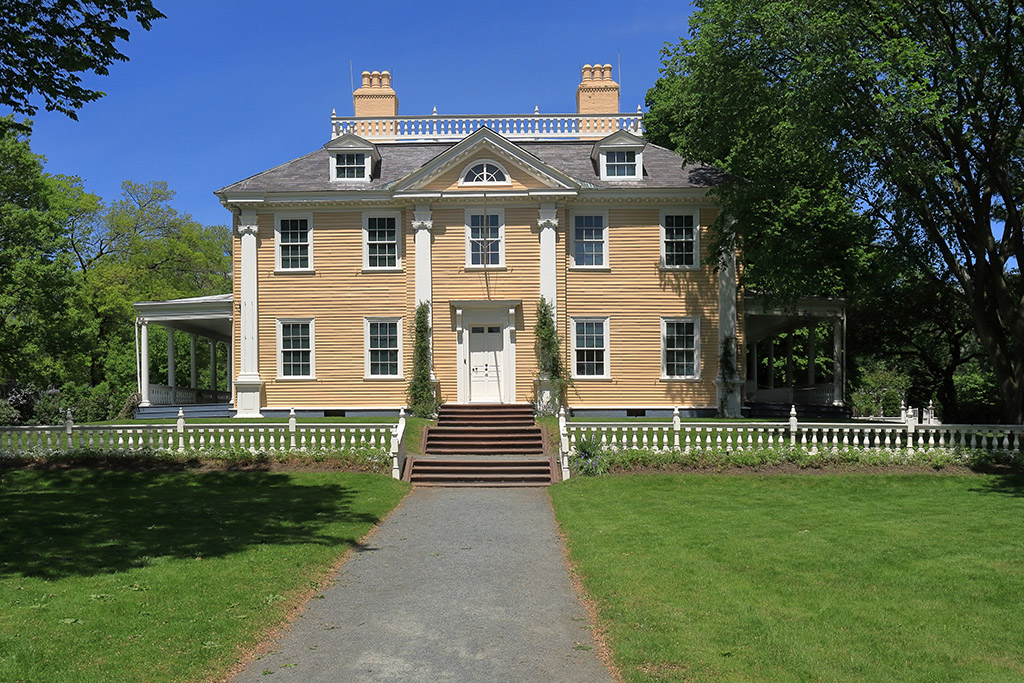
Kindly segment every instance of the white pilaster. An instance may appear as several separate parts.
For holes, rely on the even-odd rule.
[[[196,335],[190,332],[189,337],[190,363],[190,388],[194,389],[198,389],[198,378],[197,355],[197,342]]]
[[[240,360],[240,371],[235,383],[236,389],[236,417],[243,418],[262,417],[260,412],[262,382],[259,374],[258,355],[257,263],[257,242],[258,228],[255,210],[242,210],[238,231],[241,243],[240,286],[239,310],[241,337],[239,346]]]
[[[139,381],[140,395],[140,407],[147,407],[151,405],[149,393],[150,378],[149,365],[149,343],[148,324],[145,320],[141,320],[141,326],[140,353],[141,357],[139,365],[140,375]]]
[[[554,312],[557,308],[557,240],[556,231],[558,226],[557,209],[555,203],[541,203],[539,213],[538,224],[540,231],[540,295],[550,303]]]
[[[432,299],[432,274],[431,231],[432,227],[431,210],[429,204],[416,204],[412,226],[414,230],[415,248],[415,299],[417,304],[425,302],[430,303]]]
[[[168,364],[167,377],[168,387],[172,388],[176,386],[175,342],[174,332],[173,328],[167,327],[167,366]]]
[[[740,400],[740,389],[742,382],[739,377],[739,352],[737,336],[737,304],[735,258],[730,254],[723,258],[719,268],[718,299],[718,338],[719,374],[716,380],[720,410],[726,417],[739,417],[741,413]],[[731,376],[725,376],[721,355],[727,350],[727,341],[734,371]]]

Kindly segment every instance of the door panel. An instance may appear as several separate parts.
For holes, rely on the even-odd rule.
[[[487,325],[474,325],[470,326],[469,345],[470,381],[470,402],[501,403],[501,371],[503,363],[503,335],[501,326],[489,324]]]

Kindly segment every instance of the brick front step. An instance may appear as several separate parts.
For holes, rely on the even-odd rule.
[[[546,486],[552,482],[551,460],[538,458],[524,459],[489,458],[473,459],[412,458],[409,479],[415,485],[452,486]]]

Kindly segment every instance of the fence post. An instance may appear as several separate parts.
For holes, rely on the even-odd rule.
[[[185,449],[184,433],[185,423],[183,408],[179,407],[178,415],[177,416],[176,429],[178,441],[178,451],[182,453]]]
[[[390,448],[390,452],[392,457],[392,478],[400,480],[402,477],[402,470],[404,466],[405,446],[406,414],[405,407],[400,407],[398,422],[392,433],[392,440]]]
[[[563,481],[569,479],[571,475],[569,469],[568,463],[569,451],[569,437],[567,425],[567,418],[564,404],[559,409],[558,415],[559,435],[559,456],[562,478]]]
[[[789,416],[790,444],[795,446],[797,437],[798,425],[797,412],[794,404],[791,404],[791,408]]]
[[[680,448],[680,438],[681,424],[678,406],[673,407],[672,425],[674,434],[674,440],[673,447],[677,452]]]
[[[289,429],[289,448],[293,451],[296,447],[296,423],[297,423],[294,406],[289,411],[288,431]]]
[[[65,433],[66,437],[65,444],[65,450],[70,450],[73,446],[73,418],[71,409],[69,407],[66,411],[65,424]]]

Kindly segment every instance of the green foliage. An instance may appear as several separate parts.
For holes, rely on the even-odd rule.
[[[900,406],[905,402],[906,394],[911,384],[910,378],[905,374],[880,361],[868,362],[862,372],[858,386],[851,395],[854,413],[858,416],[895,416],[900,414]]]
[[[538,380],[549,385],[552,391],[554,405],[537,405],[538,412],[556,413],[559,406],[563,405],[568,387],[571,383],[571,378],[564,363],[561,352],[562,342],[554,318],[553,303],[541,296],[537,305],[537,316],[534,328],[535,342],[535,351],[538,367]]]
[[[411,415],[420,418],[427,418],[435,414],[439,405],[431,375],[432,364],[430,342],[431,333],[430,316],[430,304],[426,302],[420,302],[416,307],[414,337],[413,370],[412,378],[408,387],[408,396]]]
[[[606,454],[606,450],[598,440],[589,438],[578,439],[573,451],[570,455],[569,461],[572,471],[579,475],[586,476],[594,476],[607,473],[612,461]]]
[[[1024,52],[1006,48],[1024,42],[1024,26],[1015,3],[994,0],[952,4],[930,0],[907,6],[877,0],[845,5],[816,0],[771,0],[761,3],[706,0],[690,22],[693,37],[665,51],[663,76],[648,94],[647,132],[655,141],[677,147],[686,157],[714,164],[729,174],[719,193],[725,210],[717,224],[719,248],[739,243],[747,260],[744,277],[759,290],[784,296],[838,292],[863,265],[865,247],[871,240],[926,254],[940,281],[953,283],[970,312],[975,334],[994,372],[1006,422],[1024,421],[1024,297],[1018,269],[1024,257],[1024,221],[1019,192],[1024,162]]]
[[[114,61],[127,61],[127,57],[119,51],[119,41],[129,41],[130,33],[123,23],[131,16],[144,30],[150,30],[153,21],[165,17],[147,0],[90,0],[70,2],[27,0],[5,0],[0,10],[0,107],[19,114],[32,115],[39,109],[32,102],[33,96],[42,96],[47,111],[59,111],[77,120],[76,110],[86,103],[101,98],[104,93],[84,87],[80,74],[106,75]],[[8,119],[0,122],[0,132],[11,126],[23,130],[28,127]]]
[[[1000,399],[994,376],[990,369],[977,362],[971,362],[959,368],[953,379],[959,401],[958,421],[966,423],[987,423],[995,421],[999,416]],[[943,417],[945,422],[953,422],[945,413]]]

